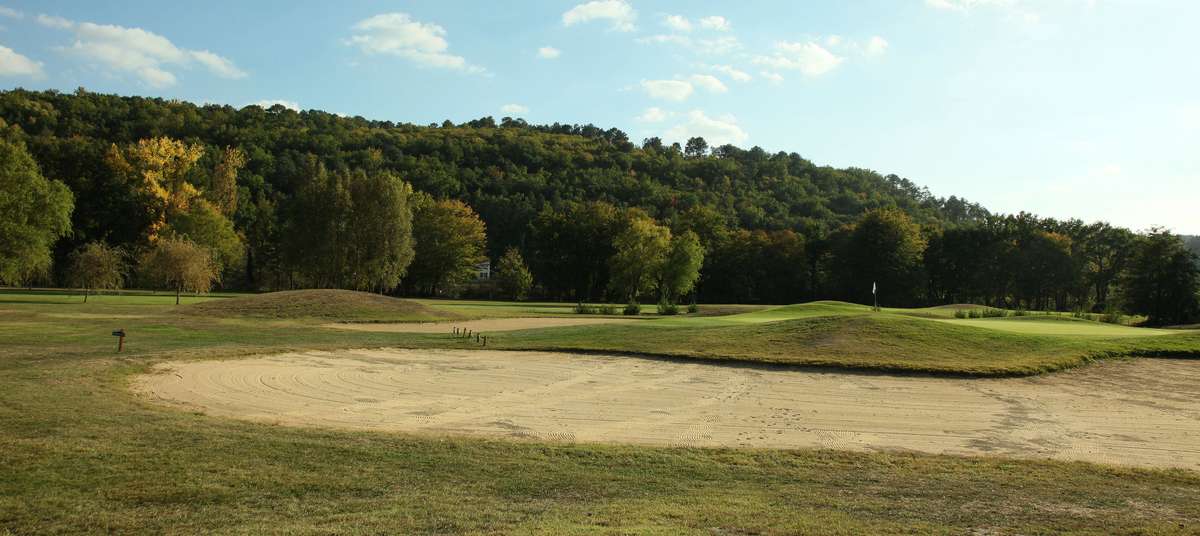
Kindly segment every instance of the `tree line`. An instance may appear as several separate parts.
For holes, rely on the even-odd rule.
[[[5,226],[0,280],[67,284],[76,274],[80,257],[100,246],[120,249],[132,265],[152,267],[150,253],[163,244],[188,241],[210,252],[213,281],[228,289],[261,290],[308,287],[338,287],[407,294],[440,295],[462,291],[480,260],[493,259],[502,293],[584,301],[781,303],[830,298],[869,303],[873,281],[884,303],[897,306],[968,302],[1020,308],[1133,312],[1152,315],[1156,322],[1180,322],[1197,314],[1195,260],[1181,239],[1158,229],[1141,234],[1103,224],[1038,218],[1029,214],[997,215],[958,197],[939,198],[908,180],[863,169],[819,167],[797,154],[709,145],[697,137],[682,146],[651,138],[635,146],[622,131],[585,125],[533,125],[511,118],[420,126],[283,108],[233,107],[91,93],[17,90],[0,92],[4,151],[27,156],[6,158],[3,173],[44,178],[7,202],[30,207],[35,197],[65,210],[33,210],[20,236]],[[144,284],[154,269],[129,270],[120,278],[127,284]],[[41,255],[11,254],[21,247]],[[1148,306],[1138,293],[1157,297]]]

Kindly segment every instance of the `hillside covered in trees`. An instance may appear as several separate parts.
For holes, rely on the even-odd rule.
[[[54,244],[51,268],[26,274],[47,283],[68,283],[72,254],[97,241],[133,254],[166,237],[187,236],[212,250],[224,289],[262,290],[307,287],[344,287],[403,293],[442,294],[460,289],[474,262],[486,258],[532,271],[533,295],[575,300],[697,299],[707,302],[792,302],[825,297],[870,302],[872,283],[878,283],[880,300],[893,305],[975,302],[1014,307],[1105,310],[1136,302],[1129,268],[1139,263],[1192,263],[1181,239],[1162,231],[1143,236],[1104,224],[996,215],[964,199],[936,197],[907,179],[863,169],[820,167],[798,154],[708,145],[697,137],[682,146],[653,138],[634,143],[622,131],[586,125],[530,125],[521,120],[484,118],[463,124],[414,125],[284,108],[234,107],[90,93],[81,89],[73,94],[16,90],[0,93],[0,119],[6,139],[25,147],[45,177],[63,183],[75,197],[69,232]],[[1168,322],[1196,315],[1194,272],[1174,283],[1190,301],[1174,305]],[[668,267],[701,263],[696,286]],[[649,268],[633,265],[632,248],[647,252]]]

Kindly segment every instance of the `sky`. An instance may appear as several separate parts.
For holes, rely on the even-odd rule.
[[[1200,81],[1200,2],[1189,0],[894,0],[746,2],[632,0],[485,2],[282,1],[126,2],[0,0],[0,88],[73,89],[234,105],[272,104],[417,124],[510,116],[536,123],[576,123],[621,128],[635,141],[656,135],[671,143],[700,135],[711,143],[798,153],[820,165],[861,167],[905,177],[941,196],[959,195],[999,212],[1106,221],[1139,230],[1161,225],[1183,234],[1200,234]]]

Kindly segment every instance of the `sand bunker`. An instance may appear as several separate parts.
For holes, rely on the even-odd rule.
[[[1200,361],[1144,360],[1105,363],[1055,375],[1017,379],[953,379],[772,369],[643,359],[539,352],[395,350],[352,350],[335,352],[309,352],[240,360],[169,364],[136,380],[135,389],[147,396],[216,415],[293,425],[316,425],[360,429],[527,438],[554,441],[586,441],[695,446],[816,447],[856,450],[911,450],[930,453],[981,454],[1088,461],[1127,465],[1200,469]]]
[[[456,327],[482,333],[542,328],[632,322],[638,320],[617,318],[591,318],[534,317],[530,318],[498,318],[464,321],[455,321],[420,323],[336,323],[326,324],[321,327],[372,332],[439,333],[449,333]]]

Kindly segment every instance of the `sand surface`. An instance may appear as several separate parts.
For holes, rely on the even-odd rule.
[[[518,318],[496,318],[476,320],[417,323],[335,323],[325,324],[321,327],[372,332],[421,333],[451,333],[455,327],[481,333],[541,328],[633,322],[638,320],[617,318],[602,318],[523,317]]]
[[[1015,379],[956,379],[795,370],[541,352],[398,350],[349,350],[334,352],[307,352],[249,359],[168,364],[136,380],[133,388],[143,396],[211,414],[274,423],[359,429],[526,438],[547,441],[621,442],[658,445],[763,447],[770,448],[815,447],[855,450],[911,450],[929,453],[986,454],[1200,470],[1200,361],[1146,359],[1104,363],[1054,375]]]

